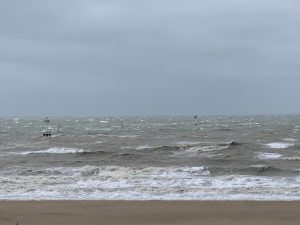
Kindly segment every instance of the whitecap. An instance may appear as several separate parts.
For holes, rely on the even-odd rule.
[[[261,152],[257,154],[257,156],[259,159],[266,160],[278,159],[278,158],[282,157],[282,155],[277,153],[269,153]]]
[[[136,150],[142,150],[151,149],[152,147],[148,145],[142,145],[137,147],[136,146]]]
[[[291,156],[293,157],[285,157],[281,158],[282,160],[293,161],[300,161],[300,157],[298,156],[299,157],[295,156]]]
[[[187,149],[186,151],[191,152],[203,152],[218,151],[223,150],[228,148],[230,146],[223,145],[225,146],[198,146],[192,147]]]
[[[206,155],[207,158],[212,158],[216,157],[223,156],[223,154],[212,154],[210,155]]]
[[[81,149],[72,148],[60,147],[54,147],[46,150],[32,151],[28,151],[19,153],[19,155],[39,154],[72,154],[81,153],[90,152],[92,151]]]
[[[257,171],[261,171],[272,168],[272,166],[266,165],[251,165],[251,168],[253,168],[257,170]]]
[[[115,137],[126,138],[135,138],[138,136],[136,135],[119,135],[121,136],[117,136]]]
[[[295,145],[291,143],[276,142],[272,143],[270,143],[265,145],[269,148],[277,149],[281,149],[288,148],[293,146]]]
[[[194,145],[201,144],[201,142],[193,141],[178,141],[174,143],[177,145]]]
[[[299,141],[297,140],[299,139],[291,138],[287,138],[283,139],[284,141],[293,142]]]
[[[47,199],[56,200],[60,199],[81,200],[163,200],[300,200],[299,178],[239,175],[210,176],[208,169],[204,167],[130,167],[105,166],[101,167],[93,166],[85,166],[83,167],[68,167],[50,168],[54,172],[50,172],[23,174],[21,170],[16,174],[8,176],[5,174],[0,173],[0,180],[1,184],[0,195],[0,200],[38,200]],[[263,165],[256,165],[253,167],[259,169],[267,167]]]

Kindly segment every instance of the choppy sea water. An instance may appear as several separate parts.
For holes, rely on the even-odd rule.
[[[51,138],[42,137],[42,131],[46,128],[42,118],[0,118],[0,199],[15,200],[67,199],[144,200],[268,200],[300,200],[300,116],[296,115],[286,116],[214,116],[198,117],[196,127],[194,117],[109,117],[87,118],[50,118]]]

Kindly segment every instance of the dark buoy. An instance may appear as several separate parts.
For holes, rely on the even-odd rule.
[[[44,138],[45,137],[51,137],[51,130],[49,128],[49,123],[50,121],[48,117],[47,117],[42,121],[46,124],[47,128],[47,129],[42,132]]]
[[[197,122],[198,116],[196,114],[194,117],[194,126],[197,127],[198,125],[198,120]]]
[[[43,131],[43,136],[46,137],[51,137],[51,131]]]

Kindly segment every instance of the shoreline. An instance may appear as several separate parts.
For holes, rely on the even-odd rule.
[[[219,225],[223,224],[234,225],[298,225],[300,220],[300,201],[201,201],[197,200],[193,201],[178,200],[164,201],[156,200],[142,201],[108,200],[42,200],[22,201],[0,200],[0,225],[14,225],[18,222],[19,225],[100,225]]]

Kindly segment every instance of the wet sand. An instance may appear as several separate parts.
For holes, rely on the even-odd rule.
[[[14,225],[18,222],[19,225],[222,225],[226,224],[231,225],[300,225],[300,201],[284,202],[278,202],[232,201],[0,201],[0,225]]]

